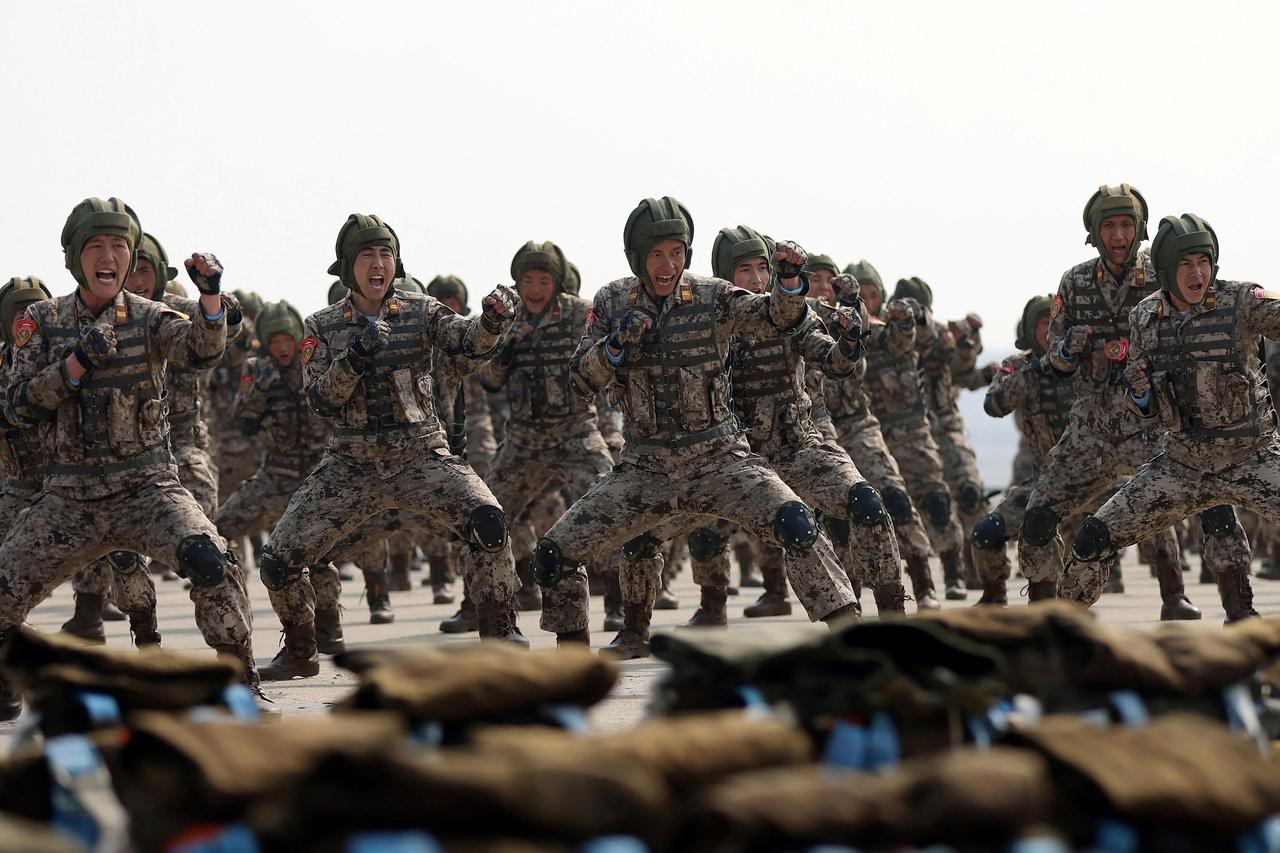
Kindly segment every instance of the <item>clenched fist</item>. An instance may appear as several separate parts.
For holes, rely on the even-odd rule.
[[[493,334],[499,334],[506,329],[514,316],[516,307],[519,303],[519,296],[513,288],[503,285],[499,285],[483,299],[481,321],[487,331]]]
[[[191,257],[185,260],[184,265],[191,280],[201,294],[210,295],[220,294],[220,282],[223,271],[223,267],[215,255],[208,253],[193,253]]]
[[[886,307],[886,319],[905,329],[918,324],[923,321],[923,307],[914,298],[901,298],[891,300]]]
[[[644,312],[630,309],[623,313],[609,341],[610,346],[621,351],[632,344],[639,344],[644,334],[653,326],[653,319]]]
[[[86,370],[102,365],[116,354],[117,344],[117,337],[113,327],[95,325],[89,329],[74,352],[76,358]]]
[[[1074,326],[1067,330],[1063,344],[1063,350],[1069,356],[1074,358],[1084,351],[1092,331],[1091,327],[1087,325]]]
[[[1143,398],[1151,389],[1150,362],[1146,357],[1135,360],[1129,360],[1126,364],[1123,375],[1124,381],[1134,398]]]

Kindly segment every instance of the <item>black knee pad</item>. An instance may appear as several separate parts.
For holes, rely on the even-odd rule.
[[[983,504],[983,490],[977,483],[967,482],[961,485],[957,491],[957,503],[959,511],[965,514],[976,512]]]
[[[576,569],[580,564],[565,558],[558,544],[544,536],[536,544],[532,559],[535,581],[542,587],[555,587],[563,576],[565,568]]]
[[[846,520],[828,516],[824,516],[821,522],[833,542],[847,548],[850,538],[851,532],[850,523]]]
[[[279,591],[302,578],[304,568],[300,566],[289,566],[272,552],[264,549],[258,561],[260,577],[264,585],[271,591]]]
[[[114,572],[121,574],[131,574],[141,568],[143,563],[142,557],[134,552],[124,551],[113,551],[106,556],[106,560]]]
[[[187,579],[196,587],[212,587],[221,583],[225,576],[228,562],[225,552],[221,551],[207,533],[185,536],[179,543],[176,552],[176,565]]]
[[[951,514],[951,501],[950,496],[947,492],[935,491],[925,495],[923,501],[923,507],[930,524],[936,529],[944,529],[950,524]]]
[[[1023,524],[1023,540],[1028,544],[1036,546],[1044,546],[1052,542],[1061,520],[1060,516],[1054,511],[1047,507],[1033,507],[1026,512]]]
[[[895,524],[904,524],[910,521],[913,513],[913,506],[908,493],[897,487],[892,486],[886,488],[882,494],[883,502],[891,518]]]
[[[490,553],[500,551],[506,546],[508,539],[508,531],[505,513],[500,506],[488,505],[481,505],[472,510],[468,522],[467,528],[468,539],[479,548]]]
[[[1086,560],[1094,560],[1111,550],[1111,537],[1106,525],[1093,516],[1089,516],[1082,524],[1073,543],[1073,552],[1080,558]]]
[[[974,526],[971,532],[972,545],[981,550],[998,551],[1002,549],[1008,541],[1009,537],[1004,517],[997,513],[991,513],[978,521]]]
[[[622,552],[625,557],[632,559],[651,559],[656,556],[662,542],[647,532],[625,542],[622,546]]]
[[[1217,505],[1201,512],[1199,516],[1203,530],[1206,536],[1213,537],[1224,537],[1233,533],[1237,523],[1237,519],[1233,505]]]
[[[865,526],[877,526],[885,524],[889,519],[889,513],[879,492],[869,483],[864,481],[856,484],[850,488],[848,495],[848,502],[849,520]]]
[[[788,501],[779,507],[775,515],[774,530],[783,547],[789,550],[808,551],[818,539],[819,531],[812,512],[802,503],[797,501]]]
[[[687,538],[689,551],[691,558],[700,562],[706,562],[712,560],[723,548],[726,543],[725,538],[709,528],[704,527],[691,532]]]

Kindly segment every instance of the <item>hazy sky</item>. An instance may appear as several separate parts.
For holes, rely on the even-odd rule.
[[[1155,217],[1190,210],[1209,218],[1223,240],[1223,275],[1269,281],[1279,227],[1276,15],[1273,4],[1091,3],[631,3],[545,2],[523,4],[331,3],[12,3],[0,7],[4,70],[0,78],[0,276],[37,273],[63,293],[72,286],[59,250],[59,233],[70,207],[86,195],[122,196],[174,256],[211,249],[226,263],[226,283],[315,310],[325,299],[336,231],[351,211],[378,213],[401,234],[406,266],[421,278],[452,271],[468,281],[473,305],[508,273],[511,254],[527,239],[555,239],[584,272],[584,296],[626,271],[620,235],[627,213],[642,197],[673,194],[687,204],[695,217],[694,270],[709,273],[709,248],[718,228],[744,223],[846,261],[869,258],[889,281],[918,274],[933,284],[939,315],[983,314],[993,351],[1010,346],[1014,321],[1030,294],[1054,289],[1064,268],[1093,254],[1082,242],[1081,207],[1098,184],[1130,181],[1146,193]]]

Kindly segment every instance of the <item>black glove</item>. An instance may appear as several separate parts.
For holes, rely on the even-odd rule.
[[[215,295],[220,293],[220,283],[223,267],[216,257],[210,253],[198,253],[185,261],[186,269],[191,280],[202,295]],[[204,273],[199,272],[196,265],[196,258],[202,259],[207,265],[208,272]]]
[[[386,321],[380,319],[367,322],[361,335],[354,339],[348,347],[347,358],[356,372],[363,372],[369,359],[381,349],[389,340],[390,328]]]
[[[93,326],[82,339],[72,354],[86,371],[103,364],[116,354],[117,340],[113,327],[107,327]]]
[[[255,383],[260,390],[267,390],[280,376],[279,372],[272,363],[263,363],[260,368],[256,378]]]
[[[634,309],[628,309],[623,313],[608,342],[612,348],[622,350],[633,344],[639,344],[644,335],[652,326],[652,318],[645,312]]]

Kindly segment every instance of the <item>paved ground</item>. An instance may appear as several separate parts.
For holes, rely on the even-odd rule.
[[[392,595],[397,617],[393,625],[369,626],[360,581],[344,585],[345,629],[348,646],[435,643],[475,642],[475,634],[447,636],[438,631],[439,622],[452,613],[455,607],[431,605],[429,590],[418,587],[412,592]],[[611,697],[592,712],[592,723],[601,728],[627,727],[642,718],[653,681],[662,674],[664,666],[654,658],[624,663],[623,676]],[[1110,623],[1154,625],[1158,620],[1159,606],[1156,582],[1137,561],[1132,548],[1123,563],[1127,593],[1105,596],[1097,609],[1102,619]],[[322,714],[354,684],[354,677],[325,661],[318,678],[266,685],[268,694],[286,714]],[[160,626],[166,648],[206,650],[192,621],[190,602],[178,582],[159,583]],[[251,579],[255,621],[254,643],[257,656],[263,663],[276,653],[279,641],[278,624],[255,574]],[[31,624],[43,630],[56,630],[72,613],[72,594],[68,585],[32,614]],[[656,612],[654,622],[658,629],[673,627],[688,619],[697,603],[697,591],[686,571],[677,580],[675,588],[682,604],[681,610]],[[1198,585],[1195,572],[1186,574],[1190,598],[1204,610],[1205,620],[1220,625],[1223,617],[1214,585]],[[730,632],[747,632],[763,621],[807,623],[798,605],[792,618],[751,621],[740,616],[742,606],[754,600],[755,590],[730,599]],[[1257,609],[1264,614],[1280,613],[1280,582],[1254,581]],[[536,629],[536,613],[521,614],[523,630],[537,648],[554,646],[554,637]],[[600,647],[613,637],[601,630],[602,610],[601,599],[593,598],[593,645]],[[129,644],[126,622],[107,623],[108,643],[123,647]],[[869,617],[874,617],[874,604],[869,593],[862,598]],[[0,743],[7,739],[14,724],[0,724]],[[1016,597],[1021,584],[1016,578],[1011,584],[1011,600],[1026,601]],[[969,606],[963,602],[946,602],[943,606]],[[940,571],[935,565],[935,577],[940,579]],[[416,585],[422,574],[413,574]]]

